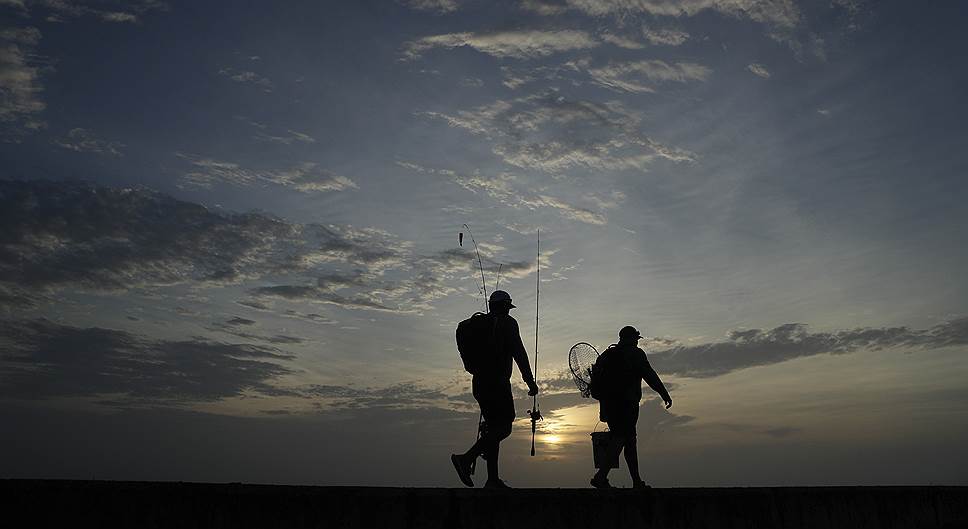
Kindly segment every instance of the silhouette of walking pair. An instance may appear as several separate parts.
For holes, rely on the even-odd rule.
[[[482,457],[486,460],[488,477],[484,487],[502,489],[510,488],[499,476],[500,443],[510,435],[515,414],[511,385],[512,363],[516,363],[531,396],[537,395],[538,391],[516,320],[508,314],[514,306],[508,293],[498,289],[492,293],[488,301],[489,313],[475,315],[458,325],[457,342],[465,368],[473,375],[472,392],[480,407],[482,420],[478,439],[464,454],[451,454],[451,460],[461,482],[468,487],[474,487],[472,476],[477,458]],[[609,426],[611,433],[607,451],[614,459],[623,450],[635,488],[647,487],[639,475],[636,444],[636,426],[643,379],[662,396],[667,408],[672,406],[671,398],[641,349],[637,345],[641,335],[632,327],[624,327],[619,334],[619,343],[602,352],[595,371],[601,375],[595,381],[604,385],[600,400],[600,416]],[[590,481],[595,488],[610,488],[607,478],[608,465],[603,465]]]

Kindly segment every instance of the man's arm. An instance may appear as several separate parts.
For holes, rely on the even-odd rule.
[[[533,395],[537,394],[537,388],[526,351],[521,338],[518,325],[516,320],[508,318],[512,324],[509,327],[509,345],[511,354],[518,367],[523,379],[529,387],[529,395]]]
[[[668,410],[672,405],[672,400],[667,390],[658,375],[649,363],[645,352],[639,349],[640,355],[640,370],[641,376],[651,388],[661,396]]]

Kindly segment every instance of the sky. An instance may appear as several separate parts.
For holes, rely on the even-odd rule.
[[[240,2],[132,0],[0,0],[0,423],[0,477],[161,480],[339,485],[459,486],[448,457],[473,443],[479,413],[453,341],[457,323],[483,307],[482,288],[509,290],[532,363],[537,339],[540,422],[531,458],[526,386],[513,374],[518,420],[502,451],[502,477],[518,487],[585,487],[593,471],[589,433],[599,429],[596,401],[580,397],[566,365],[570,345],[584,341],[604,350],[623,325],[635,325],[646,337],[641,344],[675,400],[669,411],[647,388],[638,428],[642,474],[653,486],[968,484],[968,248],[968,150],[966,3],[844,0],[429,0]],[[630,485],[624,468],[612,474],[615,485]]]

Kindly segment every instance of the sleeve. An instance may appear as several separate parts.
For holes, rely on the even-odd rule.
[[[511,319],[511,324],[508,329],[508,343],[512,357],[517,364],[523,379],[526,383],[534,382],[534,377],[529,362],[526,350],[521,339],[518,325],[516,320]]]
[[[668,392],[658,375],[648,361],[646,354],[643,350],[638,349],[637,360],[637,365],[640,375],[652,389],[658,393],[664,400],[671,400]]]

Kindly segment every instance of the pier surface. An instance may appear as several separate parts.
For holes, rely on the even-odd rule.
[[[453,529],[490,528],[661,528],[665,529],[720,528],[875,529],[968,528],[968,487],[801,487],[755,488],[687,488],[601,491],[590,489],[517,489],[510,492],[466,489],[277,486],[272,485],[44,480],[0,480],[5,520],[23,520],[31,527],[213,528],[387,528]]]

